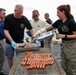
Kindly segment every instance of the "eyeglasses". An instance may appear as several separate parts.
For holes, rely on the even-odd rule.
[[[38,15],[33,15],[33,17],[38,17]]]

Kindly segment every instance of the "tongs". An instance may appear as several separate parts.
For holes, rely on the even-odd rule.
[[[35,42],[37,38],[35,38],[31,37],[31,43],[34,43]]]
[[[27,43],[34,43],[36,40],[36,38],[30,37],[32,38],[28,38],[26,39]]]

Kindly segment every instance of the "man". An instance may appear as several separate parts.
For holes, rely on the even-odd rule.
[[[44,18],[45,18],[47,23],[52,24],[52,21],[49,17],[49,13],[45,13]]]
[[[2,70],[4,62],[4,36],[5,38],[4,33],[4,21],[6,14],[6,10],[2,8],[0,8],[0,75],[6,75],[4,74],[3,74]]]
[[[48,25],[50,25],[48,23],[40,19],[39,20],[39,15],[40,15],[38,10],[33,10],[32,13],[32,19],[34,19],[30,21],[30,22],[32,26],[35,30],[36,32],[40,29],[47,26]],[[42,40],[41,43],[41,47],[44,47],[44,44]]]
[[[16,47],[16,43],[22,43],[23,41],[24,35],[24,31],[25,27],[30,31],[32,35],[35,33],[35,32],[27,18],[24,16],[23,15],[23,6],[19,4],[18,3],[15,7],[14,12],[13,14],[10,14],[6,16],[4,24],[4,31],[6,38],[6,44],[5,49],[6,53],[5,51],[8,61],[9,67],[11,68],[13,64],[14,48]]]

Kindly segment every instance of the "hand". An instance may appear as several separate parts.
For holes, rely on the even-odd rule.
[[[58,34],[57,33],[56,38],[64,38],[66,36],[62,34]]]
[[[41,46],[41,42],[37,40],[36,39],[36,44],[39,46]]]
[[[26,43],[27,43],[26,39],[23,39],[23,42]]]
[[[13,48],[16,48],[16,44],[13,40],[11,43],[11,44]]]
[[[56,33],[56,29],[54,29],[53,28],[52,33]]]

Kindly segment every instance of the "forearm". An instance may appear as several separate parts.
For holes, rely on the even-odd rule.
[[[13,39],[12,38],[10,35],[8,30],[4,30],[5,35],[7,39],[8,39],[11,43]]]
[[[76,39],[76,32],[74,31],[72,35],[67,35],[67,38],[72,39]]]
[[[76,39],[76,35],[67,35],[67,38],[70,39]]]
[[[31,29],[30,31],[33,36],[35,33],[36,33],[34,29]]]
[[[52,29],[53,28],[52,25],[51,25],[44,27],[37,31],[35,35],[34,33],[34,36],[37,36],[47,31],[48,30]]]
[[[63,38],[72,39],[76,39],[76,35],[74,34],[71,35],[67,34],[57,34],[56,37],[59,38]]]
[[[51,25],[47,26],[46,25],[46,30],[54,29],[53,28],[53,26]]]

